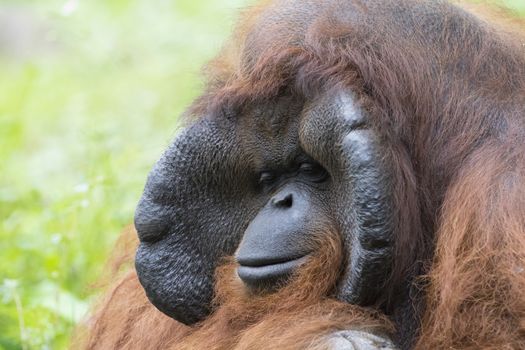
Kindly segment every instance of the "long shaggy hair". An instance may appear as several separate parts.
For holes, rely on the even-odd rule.
[[[128,274],[112,291],[90,321],[91,329],[88,335],[80,333],[77,337],[77,346],[88,349],[168,349],[179,350],[208,349],[212,350],[303,349],[326,349],[329,344],[328,334],[341,330],[355,329],[388,335],[393,329],[388,319],[376,312],[337,301],[330,296],[340,275],[342,256],[342,246],[339,236],[333,233],[319,234],[319,239],[311,242],[316,252],[295,273],[290,279],[274,292],[259,293],[246,289],[238,277],[236,271],[237,264],[230,258],[217,269],[214,304],[216,311],[202,323],[191,328],[184,326],[162,314],[149,303],[139,284],[135,273]]]
[[[476,15],[441,1],[409,0],[359,1],[305,0],[302,5],[279,10],[287,1],[267,1],[246,11],[233,39],[207,68],[207,90],[192,106],[189,115],[210,115],[225,108],[241,108],[244,104],[276,98],[283,90],[308,98],[334,87],[353,90],[383,139],[387,141],[395,169],[393,183],[397,205],[394,267],[389,285],[390,289],[416,284],[423,306],[414,305],[418,316],[413,346],[418,349],[525,349],[525,38],[511,28],[525,27],[519,20],[504,20],[483,10]],[[84,348],[174,348],[245,349],[318,347],[325,343],[326,335],[334,330],[356,328],[388,333],[391,329],[387,321],[369,311],[329,299],[330,291],[339,272],[340,244],[336,235],[326,234],[331,239],[320,244],[319,254],[300,270],[291,283],[274,294],[252,295],[240,285],[230,262],[219,269],[215,300],[217,311],[203,323],[193,328],[183,326],[156,311],[146,298],[133,271],[117,283],[88,323],[89,335],[84,338]],[[385,310],[396,307],[398,300],[394,294],[387,296]]]

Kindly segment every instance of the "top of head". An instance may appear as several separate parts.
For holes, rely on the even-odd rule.
[[[448,182],[468,154],[491,138],[500,138],[511,130],[523,130],[522,103],[515,86],[524,86],[523,57],[517,54],[519,49],[497,36],[471,15],[440,1],[393,0],[347,1],[274,1],[262,9],[255,8],[240,27],[233,41],[210,65],[210,87],[194,104],[189,113],[198,117],[177,138],[151,172],[134,220],[141,240],[136,261],[137,272],[150,300],[161,310],[184,323],[193,323],[209,313],[214,271],[221,257],[234,254],[244,236],[238,254],[240,264],[250,267],[293,261],[309,254],[308,236],[319,231],[320,222],[340,231],[347,255],[336,295],[341,300],[365,304],[386,300],[404,282],[406,271],[416,260],[429,257],[417,237],[433,234],[433,221]],[[275,269],[246,273],[243,281],[257,285],[274,275]],[[418,198],[415,178],[422,193],[433,193],[433,198]],[[466,92],[477,101],[473,104],[463,103]],[[524,134],[519,132],[510,142],[523,142]],[[393,198],[403,201],[404,208],[393,207]],[[499,95],[488,93],[497,85]],[[505,113],[492,113],[494,107]],[[510,128],[518,122],[521,128]]]

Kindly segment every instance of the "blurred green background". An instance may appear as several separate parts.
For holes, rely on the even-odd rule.
[[[242,0],[105,0],[77,1],[40,0],[0,2],[0,349],[61,349],[66,347],[72,327],[84,315],[93,296],[90,287],[100,274],[113,243],[125,226],[130,223],[148,171],[177,131],[177,117],[201,89],[200,68],[221,46],[234,21],[236,12],[246,2]]]
[[[76,322],[84,316],[94,296],[90,287],[101,273],[112,245],[124,227],[132,222],[133,211],[149,169],[176,133],[178,116],[202,88],[199,72],[201,65],[216,52],[231,29],[237,10],[247,4],[248,0],[68,0],[2,1],[0,8],[0,349],[62,349],[67,347],[70,334]],[[525,0],[508,0],[506,4],[525,15]]]

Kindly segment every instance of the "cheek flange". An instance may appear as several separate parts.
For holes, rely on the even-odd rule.
[[[345,136],[341,145],[341,153],[345,155],[346,167],[348,171],[348,183],[340,198],[340,205],[350,205],[351,211],[346,213],[338,219],[342,223],[345,244],[348,248],[345,274],[340,283],[339,292],[339,298],[349,302],[365,305],[373,302],[382,291],[391,271],[393,248],[393,233],[392,186],[389,181],[389,176],[380,153],[380,148],[373,130],[354,130]]]
[[[237,149],[239,142],[236,138],[235,125],[223,120],[203,118],[182,132],[159,160],[150,174],[137,210],[135,220],[140,242],[135,261],[138,277],[152,303],[165,314],[185,324],[192,324],[201,320],[209,314],[213,290],[213,280],[214,272],[222,257],[234,253],[250,218],[254,205],[246,195],[249,185],[242,174],[246,172],[240,165],[244,164],[242,150]]]
[[[351,93],[344,91],[331,91],[311,102],[305,109],[302,116],[300,131],[300,139],[303,148],[329,171],[332,177],[331,202],[333,215],[339,224],[345,247],[346,258],[343,275],[339,282],[337,298],[344,301],[364,305],[374,302],[382,292],[391,272],[393,248],[393,212],[392,205],[393,191],[387,158],[382,155],[382,148],[374,131],[366,126],[370,123],[365,112],[359,106]]]

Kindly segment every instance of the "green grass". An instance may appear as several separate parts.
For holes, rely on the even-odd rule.
[[[202,87],[198,72],[202,64],[217,51],[231,27],[235,11],[248,0],[103,0],[81,1],[71,12],[65,4],[74,5],[75,1],[57,0],[12,1],[0,4],[0,12],[31,14],[27,23],[38,23],[43,29],[34,30],[35,40],[26,52],[15,55],[15,50],[5,50],[0,37],[0,199],[0,349],[61,349],[66,348],[73,325],[84,316],[93,297],[90,285],[97,280],[113,243],[124,227],[132,222],[133,211],[149,169],[176,133],[177,117]],[[507,0],[508,4],[525,14],[525,0]]]
[[[45,33],[36,32],[37,41],[44,44],[21,57],[8,52],[0,56],[0,340],[0,349],[60,349],[66,347],[73,326],[85,313],[91,299],[90,284],[97,280],[112,244],[124,227],[132,222],[133,211],[149,169],[176,132],[178,115],[200,90],[199,70],[201,65],[219,49],[233,22],[235,11],[244,4],[242,0],[185,1],[112,0],[80,1],[75,11],[67,15],[62,10],[65,1],[12,2],[11,13],[23,12],[45,27]]]
[[[524,16],[525,14],[525,0],[503,0],[502,3],[509,8],[519,15]]]

